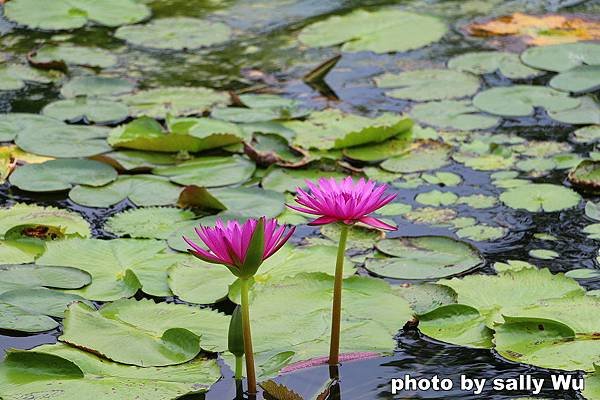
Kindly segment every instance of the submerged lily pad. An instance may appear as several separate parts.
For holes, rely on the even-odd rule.
[[[229,95],[223,92],[219,92],[212,89],[201,87],[165,87],[161,88],[142,90],[134,93],[121,96],[118,99],[129,106],[130,112],[133,116],[146,116],[154,118],[164,119],[169,115],[174,116],[199,115],[215,106],[229,104],[230,100]]]
[[[84,184],[90,186],[101,186],[109,183],[117,179],[117,173],[111,166],[97,161],[81,159],[63,159],[59,160],[52,160],[37,164],[28,164],[18,167],[10,177],[10,183],[23,190],[38,192],[46,192],[67,190],[78,184]]]
[[[562,186],[550,184],[529,184],[509,189],[500,195],[500,200],[510,207],[517,209],[524,209],[531,212],[552,212],[559,211],[577,206],[581,200],[581,196],[571,189]]]
[[[459,98],[473,95],[479,88],[479,79],[471,74],[457,71],[441,69],[426,69],[422,70],[408,71],[397,74],[387,73],[375,78],[375,82],[378,87],[386,89],[391,88],[394,90],[386,91],[386,95],[395,98],[419,101],[437,100]]]
[[[447,101],[431,102],[415,105],[410,112],[410,115],[420,122],[442,128],[446,128],[462,130],[474,130],[491,128],[499,123],[499,118],[481,114],[477,108],[473,106],[471,102],[467,100],[445,100]]]
[[[144,25],[132,25],[120,27],[115,33],[116,37],[124,40],[135,45],[158,49],[181,50],[186,49],[191,50],[222,43],[228,41],[231,35],[231,30],[227,25],[217,22],[212,22],[194,18],[186,17],[173,17],[156,19]]]
[[[391,239],[385,239],[375,244],[378,250],[390,256],[385,258],[371,258],[367,260],[365,267],[370,271],[380,276],[398,279],[436,279],[456,275],[480,266],[484,262],[478,251],[472,246],[464,242],[441,236],[423,236],[419,237],[407,237]]]
[[[532,78],[543,74],[543,72],[523,64],[520,59],[518,54],[506,52],[494,51],[480,51],[467,53],[456,56],[449,60],[448,67],[455,70],[464,71],[479,75],[493,73],[497,71],[509,79],[523,79]]]
[[[103,228],[108,232],[121,236],[128,236],[134,238],[167,239],[171,232],[179,226],[197,217],[192,211],[166,207],[149,207],[123,211],[108,218]]]
[[[500,116],[515,117],[528,116],[534,114],[534,107],[540,107],[545,109],[549,112],[557,112],[574,109],[580,105],[580,100],[575,98],[570,98],[567,94],[548,87],[523,85],[515,85],[507,87],[496,87],[481,92],[473,98],[473,105],[483,111]]]
[[[118,60],[117,57],[108,51],[100,48],[76,46],[71,44],[64,43],[57,45],[45,45],[34,52],[29,58],[30,62],[35,65],[46,68],[65,69],[70,65],[76,65],[90,67],[107,68],[116,65]]]
[[[127,106],[121,103],[108,100],[80,98],[75,99],[59,100],[51,103],[45,106],[42,111],[43,114],[56,119],[71,122],[75,122],[84,121],[102,124],[117,123],[127,118],[129,111]]]
[[[172,182],[184,185],[195,185],[203,187],[213,187],[226,186],[243,183],[251,178],[256,168],[255,164],[246,158],[235,155],[231,157],[218,157],[214,156],[206,157],[200,157],[172,166],[157,167],[152,172],[157,175],[169,177]]]
[[[39,265],[64,266],[77,268],[87,272],[92,276],[91,284],[81,289],[71,292],[91,300],[109,301],[132,296],[140,289],[148,294],[156,296],[166,296],[170,295],[166,280],[168,268],[177,262],[179,254],[165,254],[166,246],[163,241],[155,240],[121,239],[108,240],[90,239],[69,239],[58,241],[48,242],[46,252],[35,261]]]
[[[5,361],[0,366],[0,390],[7,399],[15,399],[21,396],[36,396],[41,392],[60,393],[60,400],[78,400],[85,393],[99,400],[114,398],[124,399],[133,398],[153,398],[174,399],[184,395],[203,392],[221,377],[220,369],[216,359],[197,358],[185,364],[163,367],[151,367],[143,368],[112,362],[86,351],[80,350],[74,347],[59,343],[54,345],[43,345],[28,351],[18,350],[8,350]]]
[[[594,43],[570,43],[564,44],[546,46],[532,47],[528,49],[521,54],[521,58],[524,63],[538,69],[556,72],[563,72],[582,65],[600,65],[600,44]]]
[[[76,203],[90,207],[109,207],[127,199],[139,206],[151,206],[172,205],[176,203],[182,189],[165,178],[152,175],[122,175],[115,181],[100,187],[92,187],[83,185],[79,185],[73,188],[69,193],[69,198]]]
[[[416,49],[425,46],[442,38],[447,31],[446,24],[434,17],[416,14],[400,10],[388,9],[383,9],[372,12],[360,9],[341,16],[333,16],[325,20],[314,23],[306,27],[300,32],[299,39],[302,43],[312,47],[326,47],[336,45],[342,45],[341,49],[345,52],[372,51],[377,53],[398,52]]]
[[[33,29],[54,30],[73,29],[82,27],[90,21],[102,25],[111,27],[138,22],[150,16],[150,8],[133,0],[105,0],[101,3],[85,0],[54,0],[50,2],[43,0],[15,0],[5,6],[5,14],[8,19]]]

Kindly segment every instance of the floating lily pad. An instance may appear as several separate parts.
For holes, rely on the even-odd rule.
[[[4,265],[0,267],[0,293],[8,292],[12,290],[21,289],[42,288],[78,289],[88,285],[91,281],[91,276],[86,272],[75,268],[65,267],[46,266],[42,267],[33,265]]]
[[[25,288],[6,291],[0,295],[0,329],[30,333],[43,332],[59,327],[59,323],[51,317],[62,318],[64,310],[70,302],[85,300],[79,296],[60,292],[43,288]]]
[[[499,170],[512,167],[516,161],[516,157],[510,154],[472,154],[456,153],[452,155],[454,160],[463,164],[468,167],[476,170],[487,171]]]
[[[560,90],[577,94],[594,91],[600,88],[600,61],[597,65],[585,65],[577,67],[567,71],[562,72],[551,79],[549,83],[553,88]]]
[[[595,365],[595,373],[587,375],[585,379],[585,387],[582,393],[585,398],[591,400],[595,400],[600,399],[600,366]]]
[[[94,187],[79,185],[73,188],[69,193],[69,198],[76,203],[90,207],[109,207],[127,199],[139,206],[151,206],[172,205],[176,203],[182,189],[165,178],[152,175],[134,175],[124,176],[122,175],[115,181],[104,186],[98,187]]]
[[[9,113],[0,115],[0,141],[13,141],[19,133],[25,130],[34,130],[46,128],[48,125],[57,123],[59,122],[51,118],[36,114],[22,113]]]
[[[114,398],[125,399],[133,397],[173,399],[184,395],[204,392],[221,377],[220,369],[216,359],[206,359],[200,356],[188,363],[173,366],[141,368],[112,362],[88,352],[63,344],[40,346],[28,351],[16,350],[8,350],[5,361],[0,366],[0,390],[6,398],[13,399],[23,396],[36,396],[41,392],[60,393],[61,400],[77,400],[85,393],[99,400]]]
[[[468,100],[445,100],[447,101],[431,102],[415,105],[410,112],[411,116],[420,122],[442,128],[456,129],[461,130],[471,130],[491,128],[499,123],[499,119],[491,116],[480,114],[478,109]]]
[[[229,317],[214,311],[181,305],[162,303],[157,304],[150,300],[139,301],[124,299],[107,305],[96,311],[81,303],[72,304],[65,314],[64,333],[59,339],[63,342],[92,351],[109,359],[120,363],[145,367],[181,364],[194,358],[202,348],[208,351],[224,350],[223,344],[226,340],[226,333]],[[225,337],[220,337],[214,334],[218,333]]]
[[[3,262],[7,264],[25,264],[34,262],[37,256],[44,252],[45,248],[43,241],[29,238],[25,239],[18,239],[0,240],[0,256]]]
[[[534,249],[529,251],[529,255],[534,258],[545,260],[549,260],[554,259],[560,256],[560,254],[552,250],[544,249]]]
[[[439,69],[426,69],[422,70],[407,71],[397,74],[387,73],[375,78],[375,82],[378,87],[386,89],[395,88],[394,90],[386,91],[387,96],[395,98],[419,101],[439,100],[465,97],[475,94],[479,88],[479,79],[471,74],[458,71]]]
[[[415,201],[422,204],[426,205],[435,206],[445,206],[450,205],[456,203],[458,197],[455,193],[449,192],[444,192],[437,190],[431,190],[433,191],[421,193],[415,197]]]
[[[8,232],[20,227],[23,229],[32,229],[34,236],[38,234],[37,228],[44,227],[49,227],[58,228],[62,236],[68,236],[77,235],[81,237],[86,237],[90,236],[90,228],[88,222],[78,213],[64,209],[52,207],[44,207],[31,204],[16,203],[9,208],[0,209],[0,236],[5,236]]]
[[[321,171],[317,169],[294,169],[272,168],[264,176],[261,182],[261,186],[265,189],[281,192],[286,192],[295,193],[297,188],[306,188],[306,180],[315,180],[321,177],[332,177],[339,180],[347,175],[339,172]]]
[[[446,237],[440,236],[423,236],[421,237],[408,237],[382,240],[375,245],[378,250],[390,256],[385,258],[372,258],[368,259],[365,266],[370,271],[380,276],[398,279],[436,279],[456,275],[480,266],[484,261],[477,250],[469,244]]]
[[[152,172],[157,175],[169,177],[172,182],[184,185],[195,185],[203,187],[213,187],[226,186],[243,183],[251,178],[256,168],[255,164],[246,158],[235,155],[228,157],[200,157],[172,166],[157,167]]]
[[[404,214],[403,217],[410,221],[414,223],[422,224],[437,225],[444,225],[456,218],[457,214],[454,210],[446,208],[441,208],[426,207],[422,208],[415,209]]]
[[[450,304],[442,306],[423,315],[419,315],[419,330],[426,335],[438,340],[449,343],[474,348],[492,348],[493,331],[485,325],[485,320],[475,308],[466,305],[458,304]]]
[[[540,86],[518,85],[506,87],[497,87],[485,90],[476,95],[473,99],[473,105],[481,110],[492,114],[509,117],[520,117],[532,115],[535,107],[545,108],[548,112],[559,112],[576,108],[580,105],[580,100],[575,98],[570,98],[567,93],[561,92],[551,88]]]
[[[457,199],[457,203],[461,204],[465,204],[473,208],[480,209],[491,208],[497,204],[497,198],[493,196],[488,196],[481,194],[476,194],[468,196],[462,196]]]
[[[497,71],[509,79],[523,79],[532,78],[543,74],[543,72],[523,64],[520,59],[518,54],[506,52],[481,51],[479,52],[472,52],[453,57],[448,63],[448,67],[455,70],[464,71],[479,75],[493,73]]]
[[[538,69],[556,72],[562,72],[567,71],[582,65],[600,65],[600,44],[594,43],[570,43],[564,44],[536,47],[532,47],[521,53],[521,58],[524,63]]]
[[[468,239],[476,241],[484,241],[495,240],[504,236],[509,232],[506,228],[490,226],[485,224],[478,224],[476,225],[463,227],[457,230],[456,234],[459,238]]]
[[[439,171],[441,172],[436,172],[432,174],[424,174],[420,177],[429,184],[434,184],[442,186],[456,186],[462,182],[462,178],[458,175],[450,172]]]
[[[74,65],[90,67],[107,68],[116,65],[118,60],[117,57],[108,51],[100,48],[77,46],[65,43],[57,45],[44,45],[33,53],[29,58],[30,62],[35,65],[46,68],[65,69],[70,65]]]
[[[113,27],[126,24],[136,23],[150,16],[150,8],[133,0],[105,0],[100,4],[86,0],[56,0],[49,3],[44,0],[16,0],[9,5],[7,4],[4,11],[7,18],[18,23],[33,29],[54,30],[73,29],[83,27],[89,21],[102,25]]]
[[[24,88],[26,84],[31,82],[38,83],[50,83],[52,80],[50,76],[42,72],[26,66],[17,64],[7,64],[3,65],[0,65],[0,90],[18,90]]]
[[[600,141],[600,125],[594,125],[592,126],[588,126],[580,128],[572,132],[572,141],[579,143],[592,143]]]
[[[530,268],[533,269],[537,268],[536,266],[527,262],[518,260],[507,260],[507,263],[498,262],[494,263],[493,267],[496,272],[500,273],[508,271],[517,271]]]
[[[150,207],[124,211],[114,215],[109,218],[104,225],[104,229],[108,232],[121,236],[128,236],[134,238],[167,239],[170,233],[179,226],[195,218],[195,214],[191,211],[165,207]]]
[[[129,111],[127,106],[121,103],[108,100],[91,99],[83,98],[75,98],[77,99],[59,100],[51,103],[44,107],[42,111],[43,114],[56,119],[71,122],[75,122],[84,121],[102,124],[117,123],[127,118]]]
[[[549,300],[529,306],[514,307],[505,311],[505,323],[497,327],[494,339],[498,353],[508,359],[545,368],[568,370],[575,370],[594,371],[594,364],[600,357],[600,346],[594,338],[600,327],[595,316],[600,308],[600,300],[591,296],[581,296],[574,298]]]
[[[186,17],[173,17],[156,19],[146,24],[140,25],[133,25],[120,27],[115,33],[116,37],[135,45],[158,49],[181,50],[187,49],[191,50],[223,43],[229,40],[231,36],[231,29],[225,24],[218,22],[212,22],[194,18]]]
[[[585,189],[592,190],[598,190],[600,187],[600,161],[585,160],[580,163],[569,173],[568,178],[571,183],[576,186]]]
[[[90,75],[92,76],[84,76],[76,77],[64,84],[61,89],[61,95],[67,98],[72,98],[81,96],[85,96],[89,98],[108,97],[122,95],[130,92],[135,89],[135,84],[126,79],[100,76]]]
[[[92,158],[110,165],[121,171],[149,172],[156,167],[166,165],[172,165],[176,163],[177,159],[176,155],[171,154],[145,151],[127,150],[120,150],[112,152],[92,157]]]
[[[600,221],[600,204],[594,203],[590,201],[587,201],[585,207],[585,215],[591,219],[596,221]]]
[[[61,158],[89,157],[110,151],[111,149],[106,140],[108,129],[94,126],[74,125],[68,125],[54,119],[54,122],[48,124],[41,129],[35,124],[27,125],[26,129],[19,132],[15,142],[20,148],[28,152],[40,155]]]
[[[305,28],[300,32],[299,39],[302,43],[312,47],[325,47],[337,45],[342,45],[341,50],[346,52],[372,51],[377,53],[398,52],[416,49],[437,41],[443,37],[447,31],[446,25],[436,18],[393,9],[383,9],[372,12],[360,9],[341,16],[333,16],[325,20],[314,23]]]
[[[412,122],[399,116],[388,113],[375,118],[370,118],[352,114],[346,114],[337,110],[331,109],[312,113],[306,121],[289,121],[284,123],[285,127],[290,129],[296,133],[294,144],[307,149],[314,148],[322,150],[351,147],[372,143],[379,143],[398,135],[411,128]]]
[[[562,298],[572,299],[582,295],[585,291],[576,281],[561,274],[553,275],[546,269],[540,270],[536,269],[527,268],[517,271],[508,271],[498,275],[470,275],[463,278],[454,278],[450,280],[442,280],[437,283],[451,287],[457,294],[457,302],[476,308],[480,313],[486,317],[486,325],[494,329],[494,323],[503,322],[502,315],[506,315],[505,310],[511,307],[525,307],[545,300]]]
[[[378,162],[394,156],[400,155],[406,152],[411,144],[411,131],[406,131],[406,132],[384,142],[375,144],[370,144],[343,149],[343,155],[348,158],[359,161],[370,162]]]
[[[440,142],[432,141],[424,141],[407,150],[403,155],[393,157],[388,159],[381,164],[382,168],[388,171],[398,173],[410,173],[414,172],[435,170],[449,163],[449,155],[451,148],[447,145]]]
[[[550,112],[548,113],[549,117],[557,121],[570,124],[582,125],[591,124],[600,124],[600,104],[593,96],[585,96],[577,98],[581,101],[578,107],[562,111]]]
[[[565,273],[565,276],[575,279],[581,279],[579,280],[590,279],[595,279],[600,278],[600,270],[593,269],[587,268],[579,268],[577,269],[571,270]]]
[[[77,268],[87,272],[92,276],[91,284],[81,289],[71,292],[91,300],[109,301],[134,295],[140,289],[148,294],[156,296],[167,296],[171,294],[166,282],[168,268],[177,262],[179,255],[175,254],[165,254],[166,246],[163,241],[153,240],[121,239],[108,240],[90,239],[69,239],[58,241],[48,242],[46,252],[35,261],[39,265],[64,266]]]
[[[456,303],[456,294],[452,289],[448,287],[427,282],[421,282],[419,283],[394,286],[394,290],[409,302],[412,308],[416,313],[418,315],[423,315],[441,306]]]
[[[500,200],[510,207],[517,209],[524,209],[531,212],[552,212],[559,211],[577,206],[581,200],[581,196],[572,190],[562,186],[550,184],[530,184],[510,189],[500,195]]]
[[[165,87],[163,88],[143,90],[134,93],[121,96],[118,99],[129,106],[131,114],[135,116],[145,116],[163,119],[168,115],[174,116],[199,115],[215,106],[229,104],[230,100],[229,95],[223,92],[219,92],[212,89],[201,87]]]
[[[46,192],[67,190],[78,184],[82,184],[96,187],[105,185],[117,179],[117,172],[109,165],[97,161],[82,159],[63,159],[59,160],[52,160],[37,164],[28,164],[18,167],[10,177],[10,183],[23,190],[38,192]]]

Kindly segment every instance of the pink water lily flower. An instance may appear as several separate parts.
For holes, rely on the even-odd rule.
[[[268,219],[263,217],[258,220],[254,219],[249,219],[241,225],[238,221],[229,221],[225,223],[218,218],[214,227],[201,226],[195,229],[196,233],[209,250],[204,249],[186,237],[182,237],[190,247],[188,251],[198,258],[206,262],[225,265],[237,276],[253,276],[260,264],[280,249],[294,233],[295,227],[288,229],[286,225],[280,226],[275,219]],[[252,254],[253,243],[261,248],[256,249],[259,254]],[[262,235],[255,234],[257,229],[262,229]],[[260,236],[261,244],[256,240]]]
[[[311,225],[322,225],[337,222],[342,222],[348,225],[360,222],[379,229],[390,230],[396,230],[395,226],[386,223],[369,215],[390,202],[395,198],[396,194],[385,194],[388,186],[384,184],[378,185],[373,181],[362,178],[356,182],[349,176],[338,182],[333,178],[320,178],[316,184],[310,181],[306,181],[309,189],[309,193],[298,187],[295,201],[302,206],[287,205],[288,207],[300,212],[320,216],[308,224]]]

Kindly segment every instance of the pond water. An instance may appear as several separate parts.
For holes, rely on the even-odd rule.
[[[137,46],[124,46],[110,28],[89,25],[67,34],[64,40],[78,45],[96,46],[113,51],[121,57],[118,64],[106,70],[106,76],[132,78],[141,89],[165,86],[202,86],[241,93],[261,90],[300,100],[314,110],[332,106],[349,113],[374,116],[382,112],[405,113],[414,106],[415,101],[392,98],[372,82],[374,77],[384,72],[443,67],[452,56],[479,50],[493,50],[492,39],[468,36],[464,28],[469,22],[519,12],[534,14],[554,12],[564,15],[599,16],[600,1],[484,0],[453,1],[433,0],[382,1],[246,0],[146,0],[155,18],[178,16],[205,18],[224,22],[234,29],[234,39],[225,44],[195,51],[151,50]],[[477,273],[494,274],[494,262],[523,260],[557,273],[584,268],[598,271],[598,242],[582,230],[594,222],[584,212],[586,201],[597,202],[599,197],[585,192],[577,206],[557,212],[533,212],[513,208],[496,200],[506,189],[497,185],[491,174],[502,168],[474,169],[452,160],[435,171],[452,173],[461,177],[461,183],[454,186],[420,181],[415,185],[394,184],[392,188],[398,195],[396,202],[410,205],[414,210],[424,206],[415,197],[433,190],[449,191],[461,198],[479,193],[496,199],[492,207],[477,208],[457,203],[450,206],[456,217],[474,217],[477,226],[499,228],[502,233],[489,239],[478,239],[475,233],[463,238],[479,249],[486,262]],[[509,361],[488,349],[475,349],[438,342],[408,326],[397,334],[397,347],[392,356],[343,363],[340,369],[341,382],[332,389],[331,399],[359,400],[365,399],[420,398],[428,399],[457,398],[514,399],[529,396],[529,392],[493,391],[489,386],[480,396],[456,390],[448,392],[406,392],[400,397],[391,394],[389,380],[409,374],[414,377],[446,376],[457,382],[461,374],[481,378],[507,378],[525,374],[548,378],[554,371]],[[346,53],[318,86],[306,84],[301,78],[318,64],[340,53],[339,47],[313,48],[298,45],[294,38],[300,29],[331,14],[344,14],[359,8],[377,10],[384,5],[436,16],[452,27],[442,39],[422,48],[406,52],[379,54],[368,52]],[[562,123],[551,118],[540,108],[532,117],[507,117],[487,132],[525,140],[520,153],[536,159],[567,153],[585,158],[595,150],[595,143],[575,143],[571,133],[580,126]],[[80,213],[91,226],[93,238],[113,239],[117,236],[105,230],[104,225],[108,218],[124,210],[137,208],[133,202],[125,200],[109,207],[96,208],[81,206],[70,199],[67,192],[45,194],[23,191],[7,182],[0,186],[0,206],[9,207],[18,202],[65,208]],[[0,91],[0,113],[39,113],[45,105],[61,98],[60,85],[29,84],[21,90]],[[0,56],[5,55],[12,60],[22,58],[30,51],[62,33],[27,30],[0,17]],[[307,398],[319,390],[328,378],[327,366],[321,366],[286,374],[275,379]],[[447,223],[423,224],[398,215],[387,215],[400,226],[397,232],[388,233],[387,237],[431,235],[456,236],[457,227]],[[43,343],[55,343],[63,330],[59,328],[42,334],[21,334],[5,331],[0,334],[0,351],[12,348],[29,349]],[[571,186],[566,177],[569,168],[513,169],[518,177],[532,182]],[[235,399],[236,391],[231,370],[221,361],[224,377],[205,394],[184,397],[211,400]],[[511,86],[514,82],[498,73],[481,75],[481,90],[501,86]],[[546,387],[536,398],[575,399],[580,395],[574,392],[558,392]],[[319,237],[319,230],[303,227],[293,236],[296,244],[307,237]],[[546,85],[552,74],[515,81],[520,84]],[[599,276],[577,281],[589,291],[600,289]],[[559,257],[546,260],[534,256],[536,250],[553,250]],[[226,299],[210,307],[231,313],[233,303]],[[71,67],[69,73],[75,76],[89,73],[86,67]],[[516,40],[505,48],[518,52],[526,47]],[[387,278],[391,285],[400,285],[411,281]],[[373,275],[362,266],[358,266],[359,275]],[[354,161],[352,166],[360,168],[368,164]],[[140,293],[135,297],[159,299]],[[495,145],[517,144],[508,140]],[[182,302],[169,296],[166,302]],[[442,139],[461,141],[441,134]]]

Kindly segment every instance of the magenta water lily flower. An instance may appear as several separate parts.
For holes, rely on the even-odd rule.
[[[252,395],[256,394],[257,390],[250,322],[249,301],[249,294],[250,280],[255,274],[262,263],[280,249],[288,240],[294,232],[294,228],[278,225],[276,220],[263,217],[257,220],[252,218],[241,224],[236,221],[229,221],[225,223],[218,219],[215,227],[202,226],[196,229],[196,233],[209,250],[204,249],[189,239],[184,237],[187,244],[191,247],[188,251],[198,258],[206,262],[225,265],[239,279],[241,288],[241,302],[242,324],[244,353],[248,385],[248,393]],[[236,377],[241,377],[240,358],[236,354]]]
[[[214,227],[201,226],[195,229],[196,233],[209,250],[206,250],[187,238],[183,238],[190,247],[188,251],[201,260],[211,263],[226,265],[237,277],[249,277],[254,275],[259,265],[282,247],[294,233],[295,227],[288,229],[286,225],[280,226],[275,219],[267,219],[263,217],[259,220],[249,219],[241,225],[238,221],[229,221],[225,223],[218,219]],[[255,255],[250,253],[253,235],[262,220],[263,240],[262,252]]]
[[[296,201],[300,206],[287,205],[288,207],[301,212],[317,216],[319,216],[308,225],[321,225],[340,222],[341,226],[336,262],[333,293],[332,316],[332,321],[330,342],[329,365],[335,366],[339,365],[339,349],[340,345],[343,273],[346,246],[349,230],[355,223],[360,222],[379,229],[390,230],[397,230],[395,226],[386,223],[369,215],[390,202],[395,198],[396,194],[385,194],[388,186],[384,184],[380,185],[370,180],[366,181],[362,178],[356,182],[349,176],[338,182],[332,178],[321,178],[315,183],[307,181],[308,192],[298,187]]]
[[[390,202],[395,198],[396,194],[385,194],[388,186],[384,184],[378,185],[373,181],[360,178],[356,184],[350,176],[338,182],[333,178],[321,178],[315,183],[307,181],[309,193],[300,188],[296,189],[298,194],[295,201],[302,206],[287,205],[288,207],[301,212],[319,216],[308,225],[322,225],[337,222],[342,222],[347,225],[351,225],[355,223],[360,222],[379,229],[388,230],[396,230],[395,226],[386,223],[369,215]]]

